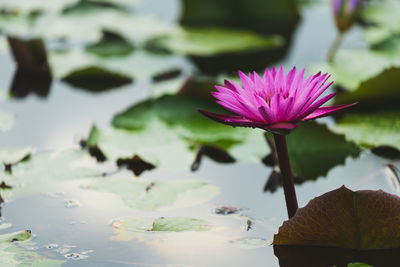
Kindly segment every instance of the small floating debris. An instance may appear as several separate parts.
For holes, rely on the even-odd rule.
[[[65,254],[64,257],[68,259],[76,260],[80,260],[88,258],[88,256],[86,255],[81,254],[77,253],[67,253],[69,254]]]
[[[47,249],[53,249],[58,248],[58,244],[54,243],[52,243],[45,246]]]
[[[63,255],[67,253],[72,249],[70,248],[75,248],[76,246],[69,245],[65,245],[61,247],[60,247],[54,251],[56,251],[56,252]]]
[[[255,223],[251,220],[249,218],[247,221],[247,226],[246,230],[248,231],[251,230],[254,224]]]
[[[76,200],[65,200],[65,202],[64,203],[66,208],[76,208],[81,206],[80,202]]]
[[[221,206],[214,209],[214,213],[220,215],[225,215],[236,214],[243,210],[244,209],[232,206]]]

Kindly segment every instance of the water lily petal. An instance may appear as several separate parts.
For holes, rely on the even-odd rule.
[[[302,121],[315,119],[318,118],[330,115],[332,113],[349,107],[353,106],[357,104],[357,102],[354,102],[356,103],[341,105],[333,106],[321,107],[317,109],[313,112],[304,118],[303,117]]]
[[[236,127],[237,126],[244,127],[261,128],[265,125],[262,123],[257,123],[253,121],[246,118],[241,117],[237,116],[227,115],[210,112],[203,110],[199,109],[198,111],[205,116],[211,119],[224,124]]]

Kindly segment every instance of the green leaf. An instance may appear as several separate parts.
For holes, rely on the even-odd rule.
[[[67,6],[62,10],[62,14],[64,15],[77,14],[84,14],[89,12],[93,12],[95,13],[101,11],[105,9],[111,9],[123,12],[128,10],[124,7],[108,1],[90,0],[80,0],[78,1],[72,5]]]
[[[325,125],[310,121],[302,123],[298,128],[286,137],[290,161],[293,172],[296,176],[295,183],[301,183],[310,180],[315,180],[320,177],[326,176],[331,169],[338,165],[344,165],[346,160],[350,157],[356,158],[360,153],[361,149],[356,144],[350,141],[346,141],[345,136],[337,134],[329,129]],[[273,183],[275,177],[280,178],[278,173],[273,172],[270,182]],[[273,138],[272,134],[268,134],[268,138],[273,142]],[[272,184],[267,184],[266,187],[269,191]]]
[[[391,0],[382,0],[380,1],[374,1],[369,3],[366,6],[363,16],[365,20],[373,25],[366,28],[365,33],[366,39],[371,43],[378,43],[394,35],[400,35],[400,18],[398,15],[400,11],[400,5],[399,1]]]
[[[286,33],[293,30],[300,18],[299,9],[298,11],[296,0],[266,1],[248,0],[245,4],[229,0],[221,0],[217,1],[209,0],[198,1],[184,0],[182,6],[183,10],[180,20],[182,25],[188,26],[227,27],[248,29],[265,34]]]
[[[201,232],[210,230],[211,228],[210,224],[206,221],[194,218],[186,218],[182,217],[172,218],[166,218],[162,217],[155,220],[154,220],[153,224],[152,231],[171,232],[197,231]]]
[[[289,220],[284,222],[279,231],[274,237],[273,245],[296,245],[336,247],[363,250],[370,250],[396,248],[400,248],[400,230],[398,226],[400,222],[400,199],[398,196],[386,193],[381,190],[376,191],[364,190],[354,192],[342,186],[341,188],[329,192],[312,200],[303,208],[298,209],[295,215]]]
[[[210,56],[223,53],[242,53],[247,51],[262,50],[267,50],[279,47],[282,45],[282,40],[278,37],[263,37],[248,31],[219,28],[182,28],[182,31],[177,31],[174,35],[161,37],[152,41],[152,45],[174,52],[187,55],[202,56]]]
[[[33,244],[30,239],[32,235],[29,231],[20,231],[18,232],[10,233],[8,234],[0,235],[0,265],[10,267],[25,266],[48,267],[54,267],[61,266],[65,261],[56,260],[48,259],[34,252],[27,250],[22,246],[29,244]]]
[[[384,47],[374,49],[354,50],[340,50],[335,57],[333,63],[313,66],[311,70],[327,72],[332,75],[332,79],[335,81],[335,85],[339,85],[349,91],[354,91],[364,82],[378,75],[387,69],[394,67],[400,67],[400,38],[396,38],[390,41],[392,48]]]
[[[216,187],[199,180],[176,180],[164,182],[144,180],[133,180],[130,176],[124,177],[115,177],[99,179],[91,183],[87,186],[88,189],[93,190],[112,193],[120,197],[124,201],[127,206],[140,210],[148,210],[148,211],[186,207],[201,204],[211,199],[219,194],[219,189]]]
[[[125,75],[120,74],[100,67],[94,66],[89,66],[74,71],[62,78],[63,81],[75,87],[79,88],[84,89],[91,92],[101,92],[128,84],[132,83],[133,79]]]
[[[146,233],[153,234],[157,232],[184,232],[189,231],[202,232],[207,231],[211,229],[211,225],[206,221],[199,219],[195,218],[183,217],[161,217],[156,219],[148,218],[132,217],[128,217],[121,220],[117,221],[112,224],[115,229],[114,233],[117,235],[113,239],[120,240],[130,240],[135,237],[138,233]]]
[[[120,35],[111,31],[103,30],[102,33],[102,38],[98,42],[90,44],[91,45],[86,46],[86,50],[91,53],[104,57],[123,56],[130,54],[134,50],[134,46],[130,43],[124,38]]]
[[[294,132],[287,136],[287,144],[292,168],[294,173],[300,178],[306,180],[314,180],[321,176],[325,176],[331,168],[339,164],[343,164],[348,156],[357,157],[360,151],[360,149],[353,143],[347,142],[343,136],[335,134],[328,130],[326,126],[312,122],[307,122],[298,127]]]
[[[12,167],[12,175],[5,173],[1,176],[7,185],[12,186],[12,189],[0,189],[1,196],[7,199],[14,199],[18,197],[32,195],[42,193],[52,193],[57,192],[64,181],[75,179],[101,176],[105,169],[99,165],[83,151],[79,150],[68,150],[60,152],[43,152],[32,155],[28,161],[21,162]]]
[[[338,133],[345,134],[347,140],[350,140],[363,146],[369,148],[385,145],[394,147],[400,150],[400,138],[399,134],[400,130],[400,112],[376,112],[378,113],[366,114],[348,114],[338,121],[336,125],[332,127],[332,130]]]
[[[396,67],[385,70],[378,75],[360,84],[356,91],[351,92],[343,94],[338,96],[335,100],[335,104],[339,104],[350,103],[357,101],[359,102],[357,109],[369,111],[379,109],[383,109],[398,108],[400,99],[400,87],[398,82],[398,78],[400,74],[400,67]]]

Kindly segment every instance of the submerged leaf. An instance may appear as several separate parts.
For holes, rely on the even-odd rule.
[[[278,232],[274,237],[274,245],[294,245],[317,246],[327,246],[363,250],[385,249],[394,248],[400,248],[400,232],[398,226],[400,222],[400,199],[398,196],[386,193],[380,190],[376,191],[364,190],[354,192],[344,187],[327,193],[312,200],[303,208],[298,209],[294,217],[283,223]]]

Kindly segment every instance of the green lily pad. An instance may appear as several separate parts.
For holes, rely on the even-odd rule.
[[[123,56],[130,54],[134,50],[134,46],[123,37],[120,35],[106,30],[102,31],[103,36],[98,42],[90,44],[91,45],[86,46],[86,50],[91,53],[104,57]]]
[[[386,145],[386,146],[390,146],[400,149],[400,138],[399,134],[400,128],[400,112],[379,112],[371,114],[348,114],[338,121],[338,123],[331,129],[338,133],[345,134],[347,140],[350,140],[367,148]]]
[[[62,182],[66,180],[101,176],[105,169],[99,165],[83,151],[77,150],[67,150],[62,152],[45,152],[37,153],[28,160],[17,164],[12,167],[12,174],[3,173],[2,178],[6,184],[13,187],[10,189],[0,189],[2,197],[6,199],[13,199],[17,197],[43,193],[52,193],[58,191]]]
[[[332,75],[333,80],[335,81],[335,85],[339,85],[349,91],[355,91],[364,82],[381,74],[384,70],[396,67],[400,67],[400,55],[399,51],[400,45],[400,38],[396,38],[390,41],[392,48],[384,47],[372,49],[356,50],[340,50],[335,57],[333,63],[322,65],[314,65],[312,68],[319,71],[327,72]]]
[[[400,222],[400,199],[398,196],[386,193],[381,190],[376,191],[364,190],[354,192],[342,186],[341,188],[329,192],[312,200],[303,208],[298,209],[295,215],[289,220],[284,222],[279,231],[274,237],[273,245],[296,245],[336,247],[361,250],[371,250],[395,248],[400,248],[400,232],[398,226]]]
[[[93,92],[101,92],[118,87],[132,83],[133,79],[125,75],[105,69],[100,67],[94,66],[89,66],[84,68],[76,70],[63,77],[62,80],[67,83],[75,87],[87,90]]]
[[[27,250],[23,246],[28,243],[33,244],[30,240],[32,234],[28,231],[20,231],[18,232],[10,233],[8,234],[0,235],[0,265],[10,267],[24,266],[51,267],[61,266],[66,261],[48,259],[32,251]]]
[[[84,14],[90,12],[97,12],[101,11],[105,9],[111,9],[119,11],[127,11],[127,9],[123,6],[118,5],[114,3],[106,1],[92,0],[79,0],[72,5],[67,6],[62,10],[62,14],[66,15],[73,14]]]
[[[262,238],[239,238],[241,239],[231,240],[230,243],[234,246],[240,248],[249,249],[260,248],[269,246],[272,243]]]
[[[8,164],[11,164],[19,162],[25,158],[27,158],[27,156],[32,155],[35,153],[35,149],[31,147],[26,147],[24,148],[14,148],[4,149],[0,150],[0,162]]]
[[[314,180],[321,176],[325,176],[330,169],[336,165],[343,164],[348,156],[355,157],[359,155],[360,150],[354,143],[346,141],[344,136],[335,134],[328,130],[327,126],[311,122],[307,122],[298,127],[294,132],[287,136],[287,144],[292,168],[294,173],[300,178],[306,180]]]
[[[157,210],[186,207],[201,204],[211,199],[219,194],[219,190],[216,186],[210,185],[203,181],[197,180],[178,180],[163,182],[159,181],[139,180],[134,180],[128,176],[126,177],[115,177],[99,179],[91,183],[87,186],[88,189],[93,190],[112,193],[120,197],[127,206],[140,210]]]
[[[172,52],[196,56],[210,56],[223,53],[237,53],[258,50],[267,50],[282,46],[282,40],[278,37],[263,37],[248,31],[243,31],[220,28],[181,28],[183,29],[170,36],[164,36],[152,41],[152,45],[165,49]]]
[[[398,104],[400,100],[400,87],[398,82],[398,78],[400,74],[400,67],[396,67],[385,70],[378,75],[360,84],[356,91],[340,95],[335,99],[335,104],[351,103],[352,102],[358,101],[359,103],[357,108],[360,110],[364,110],[369,111],[380,108],[383,109],[398,108]]]
[[[217,1],[209,0],[198,1],[184,0],[182,6],[183,8],[180,20],[181,24],[187,26],[217,27],[226,26],[234,28],[242,28],[247,29],[265,34],[286,33],[293,30],[300,17],[299,11],[297,5],[296,0],[268,1],[248,0],[244,6],[243,3],[226,0],[221,0]]]
[[[363,14],[364,19],[373,25],[366,28],[365,33],[366,39],[371,43],[378,43],[394,35],[400,35],[400,18],[398,15],[400,11],[400,2],[393,0],[383,0],[379,1],[374,1],[367,4]]]
[[[156,219],[150,218],[132,217],[128,217],[121,220],[119,220],[113,223],[113,226],[116,230],[113,232],[117,235],[113,239],[120,240],[129,240],[135,237],[139,233],[173,232],[171,233],[181,232],[185,232],[189,231],[200,232],[208,231],[211,229],[211,225],[209,222],[199,219],[195,218],[183,217],[161,217]]]

